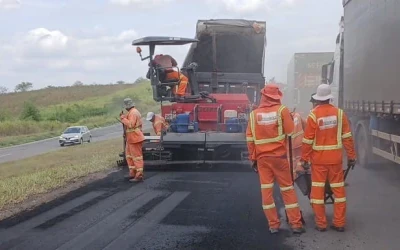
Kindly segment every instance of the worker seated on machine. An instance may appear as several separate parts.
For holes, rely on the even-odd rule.
[[[159,54],[154,57],[153,61],[153,65],[158,71],[159,76],[159,80],[161,83],[178,82],[178,84],[174,86],[171,86],[171,91],[174,96],[179,98],[185,96],[187,88],[188,82],[188,78],[182,73],[177,71],[177,62],[172,56],[168,55]],[[150,68],[146,77],[150,80]],[[151,66],[149,62],[149,67]]]

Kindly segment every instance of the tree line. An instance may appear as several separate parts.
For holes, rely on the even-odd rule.
[[[29,82],[21,82],[21,83],[16,85],[14,89],[14,92],[26,92],[32,89],[33,87],[33,83]],[[8,88],[4,86],[0,86],[0,94],[4,94],[9,93],[9,89]],[[75,81],[73,85],[72,83],[72,86],[81,86],[85,85],[83,82],[78,80],[79,81]],[[134,84],[142,82],[144,80],[146,80],[142,77],[138,77],[134,82]],[[118,80],[120,81],[116,81],[115,83],[116,84],[125,84],[128,83],[122,80]],[[49,88],[55,87],[50,85],[46,87]],[[95,85],[98,84],[94,82],[93,84]],[[110,84],[114,84],[114,83],[111,82]]]

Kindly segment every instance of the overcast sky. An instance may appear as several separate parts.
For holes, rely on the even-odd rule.
[[[341,0],[0,0],[0,85],[13,90],[15,85],[23,81],[33,82],[35,88],[41,88],[50,85],[57,86],[70,85],[79,80],[88,84],[94,83],[105,84],[119,80],[132,81],[141,76],[145,76],[147,63],[141,61],[130,43],[135,39],[143,36],[160,35],[194,38],[197,19],[237,18],[253,19],[267,22],[266,74],[267,79],[274,76],[281,81],[286,81],[287,64],[294,52],[307,52],[334,51],[335,39],[339,29],[338,24],[343,11]],[[189,47],[163,47],[156,52],[169,53],[181,64]]]

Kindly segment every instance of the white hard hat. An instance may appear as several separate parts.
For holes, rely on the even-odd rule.
[[[146,120],[149,121],[152,119],[155,114],[153,113],[155,112],[148,112],[147,115]]]
[[[312,96],[313,99],[319,101],[325,101],[333,98],[333,95],[331,93],[331,89],[330,85],[326,84],[320,84],[317,89],[317,90],[316,94]]]

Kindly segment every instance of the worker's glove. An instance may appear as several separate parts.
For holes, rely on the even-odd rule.
[[[257,161],[253,161],[252,164],[252,168],[255,173],[258,173],[258,170]]]
[[[309,170],[311,166],[311,164],[309,162],[302,160],[301,160],[300,164],[301,162],[301,167],[305,170]]]
[[[354,159],[349,159],[347,165],[347,166],[353,170],[355,166],[356,162],[356,160]]]

